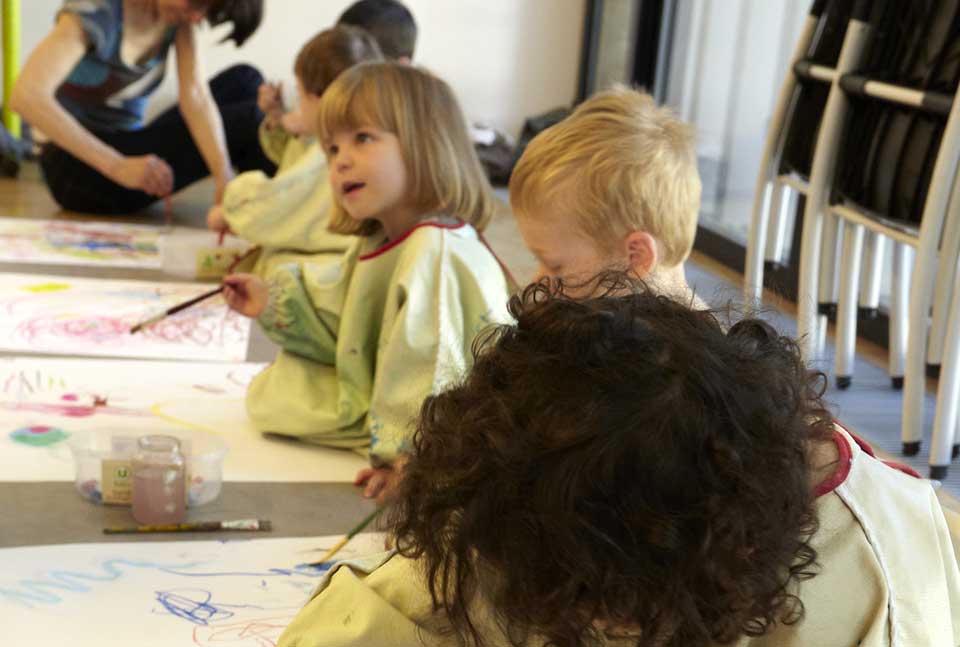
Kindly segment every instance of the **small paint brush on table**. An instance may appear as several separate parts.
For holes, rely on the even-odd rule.
[[[185,532],[236,531],[272,531],[272,525],[269,520],[247,519],[228,521],[209,521],[162,525],[147,525],[128,527],[112,527],[103,529],[103,534],[127,534],[150,533]]]

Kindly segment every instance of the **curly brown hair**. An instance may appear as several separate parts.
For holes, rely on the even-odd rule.
[[[509,639],[519,645],[533,639],[562,647],[597,644],[616,636],[649,647],[697,647],[765,634],[780,623],[793,624],[804,615],[795,584],[816,574],[816,553],[809,541],[817,527],[808,455],[813,445],[832,436],[832,418],[821,402],[825,377],[806,370],[794,341],[780,336],[762,320],[742,320],[726,331],[715,313],[699,311],[631,285],[624,278],[605,281],[606,293],[579,302],[564,297],[556,282],[541,281],[511,299],[509,308],[517,323],[496,328],[475,345],[475,365],[461,384],[425,401],[391,520],[400,554],[422,561],[431,596],[461,644],[486,644],[471,609],[478,600],[491,607]]]

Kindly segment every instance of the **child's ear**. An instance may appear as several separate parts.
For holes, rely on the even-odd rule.
[[[640,278],[650,275],[656,268],[658,264],[658,248],[656,239],[649,233],[641,231],[632,231],[624,238],[624,251],[630,270]]]

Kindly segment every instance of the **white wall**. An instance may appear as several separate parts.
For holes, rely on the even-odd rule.
[[[585,0],[406,0],[421,29],[415,59],[451,83],[470,119],[485,122],[516,136],[526,116],[573,102],[576,91]],[[231,44],[214,45],[222,31],[204,33],[206,64],[211,74],[238,61],[254,62],[269,78],[290,78],[292,64],[299,47],[316,32],[330,25],[352,0],[267,0],[264,24],[240,51]],[[22,43],[24,59],[48,30],[62,0],[28,0],[23,3]],[[172,78],[167,78],[151,104],[151,114],[175,100],[175,86]]]

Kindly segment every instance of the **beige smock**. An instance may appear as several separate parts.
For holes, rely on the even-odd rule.
[[[262,122],[259,133],[261,146],[267,156],[279,166],[273,178],[258,170],[242,173],[228,183],[223,200],[224,214],[232,233],[263,248],[252,272],[265,277],[273,266],[301,259],[303,253],[339,255],[353,242],[353,237],[326,231],[333,202],[326,159],[315,138],[294,137],[279,127],[269,128]]]
[[[247,392],[247,410],[257,429],[296,437],[311,443],[369,451],[374,464],[391,461],[412,434],[412,424],[425,397],[438,392],[465,375],[472,362],[471,347],[475,337],[490,324],[506,322],[507,283],[496,260],[470,225],[428,221],[384,246],[381,237],[356,237],[352,245],[333,261],[287,263],[276,267],[269,275],[270,301],[259,320],[266,334],[283,348],[274,362],[254,379]]]
[[[799,594],[807,610],[804,619],[794,626],[780,626],[767,636],[736,642],[737,647],[955,647],[960,644],[960,576],[941,508],[929,483],[897,471],[865,453],[847,432],[838,429],[837,439],[843,459],[849,461],[849,471],[839,486],[819,497],[816,504],[820,525],[813,542],[821,568],[819,576],[800,584]],[[278,647],[407,646],[446,644],[430,627],[437,623],[417,562],[390,553],[336,565],[321,582],[314,595],[282,635]],[[477,616],[491,645],[510,646],[482,611]]]

